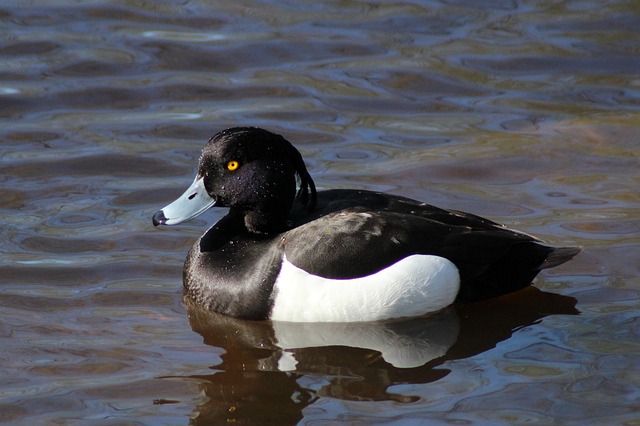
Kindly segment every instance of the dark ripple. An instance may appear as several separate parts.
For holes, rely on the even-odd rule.
[[[27,42],[17,43],[0,47],[0,56],[16,56],[35,55],[39,55],[52,52],[62,47],[59,43],[49,42],[41,41],[43,42]]]
[[[232,73],[253,68],[267,68],[272,67],[295,58],[294,62],[317,62],[340,55],[349,56],[371,56],[383,53],[382,49],[364,45],[349,45],[348,43],[327,41],[322,43],[308,43],[291,40],[285,43],[278,41],[270,41],[266,40],[259,44],[251,43],[245,43],[240,46],[202,46],[177,43],[170,44],[154,42],[143,43],[141,47],[150,52],[159,62],[157,66],[162,69],[182,70],[191,72],[202,71],[220,73]]]
[[[553,57],[535,56],[507,57],[499,59],[472,57],[465,57],[461,58],[461,64],[472,69],[498,75],[511,74],[528,74],[545,72],[562,75],[574,75],[578,70],[580,75],[607,74],[636,74],[640,66],[640,57],[627,55],[609,55],[605,57],[599,56],[583,56],[571,57],[559,56]]]
[[[412,98],[436,97],[449,96],[467,96],[476,97],[490,94],[485,88],[451,76],[438,75],[426,69],[419,71],[412,71],[412,72],[400,70],[386,71],[363,71],[352,73],[353,77],[363,78],[379,86],[386,88],[391,88],[395,93],[399,93]]]
[[[54,8],[49,8],[45,6],[35,8],[13,8],[6,13],[16,22],[22,25],[55,26],[70,22],[75,23],[84,28],[85,26],[95,29],[103,26],[109,28],[114,24],[121,25],[126,22],[133,23],[147,23],[157,25],[174,25],[187,27],[216,28],[226,21],[212,16],[205,16],[194,13],[187,7],[183,8],[180,13],[176,13],[173,7],[144,8],[122,7],[115,5],[96,5],[92,7],[72,7],[61,5]]]
[[[158,264],[148,262],[122,261],[111,260],[107,263],[100,263],[90,266],[41,266],[36,264],[2,266],[2,279],[5,286],[11,285],[38,284],[49,284],[55,287],[61,286],[80,287],[87,288],[92,285],[99,284],[103,286],[112,283],[126,280],[174,277],[178,284],[182,268],[182,263]]]
[[[150,88],[139,88],[133,89],[127,88],[103,87],[93,87],[88,89],[68,90],[38,100],[38,106],[42,109],[55,106],[57,108],[69,107],[78,108],[103,108],[107,106],[114,108],[130,109],[142,107],[159,98],[159,94],[154,90]]]
[[[234,100],[238,100],[250,98],[290,98],[303,97],[305,92],[295,87],[290,87],[277,85],[271,86],[262,85],[236,86],[232,87],[216,85],[178,84],[173,85],[155,89],[159,91],[159,98],[168,101],[189,101],[206,100],[213,101],[217,99]]]
[[[47,143],[57,141],[63,137],[63,132],[55,132],[43,130],[33,131],[9,131],[2,136],[8,140],[4,142],[5,146],[11,141],[17,143],[22,149],[26,149],[25,144],[40,144],[40,147],[49,148],[52,146]]]
[[[99,219],[98,217],[85,214],[70,214],[59,218],[59,223],[66,225],[74,226],[74,227],[80,224],[85,225],[94,222]]]
[[[11,209],[16,210],[25,207],[26,203],[25,197],[23,192],[19,190],[5,189],[0,193],[0,207],[6,209]]]
[[[73,63],[67,64],[51,73],[61,77],[81,77],[85,78],[89,76],[99,77],[102,76],[127,75],[140,70],[141,67],[133,64],[113,63],[97,60],[83,60]],[[132,62],[135,61],[135,57],[131,58]]]
[[[40,295],[34,296],[8,295],[0,294],[0,306],[7,310],[12,309],[23,311],[43,313],[54,313],[63,310],[72,309],[86,306],[86,300],[83,298],[73,298],[69,297],[61,298],[44,297]],[[49,331],[53,334],[59,334],[59,330],[47,330],[45,325],[43,328],[31,328],[32,332],[47,334]]]
[[[636,34],[640,33],[640,21],[637,14],[629,13],[614,13],[606,15],[606,19],[595,15],[593,19],[585,20],[568,17],[559,21],[552,21],[538,24],[538,30],[553,32],[557,35],[561,35],[569,33],[583,32],[592,34],[596,32],[601,32],[607,34],[611,32],[614,21],[616,31],[628,31]]]
[[[112,248],[112,244],[103,240],[96,240],[59,238],[29,237],[22,241],[22,247],[27,250],[47,253],[72,253],[95,252],[102,252],[107,251]],[[78,221],[74,221],[71,226],[75,225]],[[80,222],[82,223],[86,225],[86,222]]]
[[[158,158],[111,153],[103,153],[98,155],[91,155],[79,157],[53,160],[44,160],[37,162],[37,168],[27,167],[23,164],[4,167],[0,167],[0,172],[14,176],[31,178],[59,176],[68,179],[75,177],[94,177],[98,176],[129,177],[155,176],[160,177],[181,176],[187,173],[185,169]]]

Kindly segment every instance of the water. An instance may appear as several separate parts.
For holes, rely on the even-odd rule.
[[[167,2],[7,1],[0,5],[0,209],[2,220],[0,279],[0,421],[17,424],[296,424],[354,423],[399,424],[634,424],[640,422],[639,264],[640,245],[638,141],[640,137],[640,9],[634,1],[480,2],[469,1],[383,2]],[[251,323],[210,315],[184,303],[180,294],[182,262],[193,240],[224,213],[214,211],[178,228],[153,229],[150,217],[191,183],[200,149],[209,137],[226,126],[251,124],[280,132],[300,148],[319,188],[348,187],[382,190],[480,214],[559,244],[581,244],[585,251],[570,263],[542,274],[531,290],[501,299],[448,309],[434,316],[387,324],[316,326]]]

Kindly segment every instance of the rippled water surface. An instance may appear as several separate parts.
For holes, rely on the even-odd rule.
[[[453,0],[408,2],[320,1],[183,1],[6,1],[0,5],[0,208],[2,224],[0,276],[0,421],[18,424],[296,424],[416,424],[640,424],[640,214],[640,7],[636,1],[475,1]],[[239,321],[207,314],[181,301],[181,265],[194,239],[225,212],[214,211],[178,228],[154,229],[149,218],[191,183],[201,147],[212,134],[231,125],[257,125],[283,134],[300,148],[320,188],[349,187],[382,190],[483,215],[557,244],[580,244],[585,250],[573,262],[543,273],[528,291],[488,302],[453,307],[430,317],[382,324],[312,326]]]

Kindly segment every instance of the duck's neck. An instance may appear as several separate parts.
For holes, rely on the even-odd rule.
[[[235,216],[235,219],[242,218],[244,226],[249,233],[258,234],[272,234],[281,232],[285,230],[288,217],[291,205],[286,203],[284,204],[280,203],[275,206],[260,206],[249,209],[236,208],[236,207],[230,209],[229,214]]]

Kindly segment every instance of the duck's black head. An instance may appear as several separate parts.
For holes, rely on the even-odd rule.
[[[177,200],[154,215],[154,224],[176,224],[191,219],[212,206],[230,207],[230,214],[242,216],[246,227],[250,232],[265,233],[273,232],[282,229],[296,197],[310,210],[314,209],[316,198],[315,185],[306,168],[300,153],[283,137],[263,129],[251,127],[237,127],[222,131],[209,140],[200,158],[197,175],[191,187]],[[300,183],[300,187],[296,194],[296,175]]]

